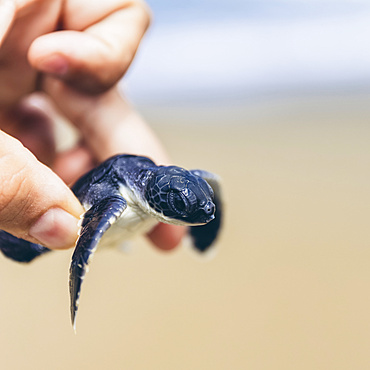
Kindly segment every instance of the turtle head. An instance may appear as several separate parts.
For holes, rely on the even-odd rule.
[[[209,184],[202,178],[182,168],[174,166],[159,167],[152,175],[148,183],[145,196],[148,203],[152,210],[154,210],[159,219],[163,222],[191,225],[198,225],[205,224],[214,219],[215,205],[213,202],[213,191]]]

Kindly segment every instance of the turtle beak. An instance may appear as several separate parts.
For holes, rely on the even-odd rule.
[[[203,212],[205,213],[206,217],[206,221],[207,223],[211,221],[215,218],[215,205],[212,201],[208,201],[203,208]]]
[[[215,205],[210,199],[205,205],[199,208],[195,214],[193,214],[191,218],[187,220],[190,224],[197,225],[204,225],[215,219]]]
[[[215,217],[216,216],[212,215],[208,218],[207,223],[215,219]]]

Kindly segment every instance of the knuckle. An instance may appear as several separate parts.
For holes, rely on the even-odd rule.
[[[31,197],[32,188],[30,184],[28,173],[29,171],[27,161],[19,160],[18,155],[9,154],[9,155],[1,157],[0,163],[1,173],[0,180],[1,184],[0,189],[0,221],[1,227],[7,227],[16,228],[22,221],[25,217],[32,201],[32,195]]]
[[[0,223],[3,224],[18,223],[16,222],[18,214],[23,214],[25,211],[27,200],[29,197],[28,192],[24,192],[26,180],[22,176],[21,174],[15,174],[3,182],[0,192]]]

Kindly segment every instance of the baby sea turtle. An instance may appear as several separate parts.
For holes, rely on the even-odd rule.
[[[72,189],[86,211],[82,217],[79,237],[72,257],[69,280],[72,323],[75,327],[75,322],[82,282],[86,273],[88,264],[97,246],[118,246],[136,234],[148,232],[158,222],[189,226],[189,232],[194,248],[201,253],[207,251],[214,242],[220,229],[222,214],[219,181],[214,174],[201,170],[187,170],[174,166],[157,166],[150,158],[131,155],[117,155],[107,160],[80,178]],[[43,246],[25,241],[0,230],[0,248],[4,255],[19,262],[29,262],[38,256],[50,250]]]

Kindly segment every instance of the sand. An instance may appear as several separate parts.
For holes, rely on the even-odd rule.
[[[370,369],[370,246],[369,215],[370,203],[369,96],[314,97],[251,102],[233,107],[218,104],[190,109],[186,107],[148,108],[143,112],[166,144],[175,163],[190,168],[198,167],[217,172],[223,179],[226,219],[216,258],[205,262],[184,247],[172,253],[159,252],[140,238],[129,255],[109,250],[96,254],[84,284],[77,321],[77,336],[73,332],[69,320],[68,271],[71,251],[54,252],[25,267],[0,257],[0,369],[7,369],[213,369]]]

